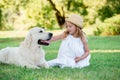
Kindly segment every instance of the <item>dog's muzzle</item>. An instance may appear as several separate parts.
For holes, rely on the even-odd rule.
[[[38,42],[39,45],[45,45],[47,46],[51,43],[48,41],[52,38],[53,34],[51,33],[47,34],[49,35],[48,39],[45,40],[39,39]]]

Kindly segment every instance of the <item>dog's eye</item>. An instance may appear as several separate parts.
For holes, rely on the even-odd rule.
[[[39,31],[39,33],[42,33],[44,31]]]

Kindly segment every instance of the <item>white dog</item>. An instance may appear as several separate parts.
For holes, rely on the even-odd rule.
[[[2,63],[13,64],[24,67],[25,66],[29,68],[39,68],[39,66],[46,67],[44,68],[49,68],[49,66],[46,61],[45,58],[45,54],[44,50],[43,50],[41,45],[49,45],[46,40],[48,40],[52,37],[52,33],[45,32],[45,30],[41,28],[37,27],[33,28],[29,31],[29,32],[25,38],[25,40],[21,43],[19,47],[8,47],[1,50],[0,51],[0,62]]]

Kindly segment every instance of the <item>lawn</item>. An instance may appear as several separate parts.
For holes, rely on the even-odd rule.
[[[75,68],[77,69],[65,68],[61,69],[57,67],[52,68],[48,69],[43,68],[37,69],[31,69],[19,67],[14,65],[0,64],[0,80],[120,80],[120,51],[119,53],[120,47],[120,36],[112,36],[106,37],[92,36],[88,36],[88,44],[91,51],[91,60],[90,61],[91,65],[87,67],[81,69]],[[60,41],[56,42],[52,42],[50,46],[43,46],[44,49],[46,53],[46,60],[50,60],[56,58],[58,50],[60,45]],[[11,37],[7,38],[0,38],[0,49],[9,46],[18,46],[23,39],[24,41],[24,37],[16,37],[10,38]],[[104,50],[112,50],[109,52],[104,52]],[[94,50],[99,50],[97,51],[99,52],[92,52]],[[114,50],[118,50],[118,52],[114,52]],[[103,52],[99,51],[100,50],[103,50]]]

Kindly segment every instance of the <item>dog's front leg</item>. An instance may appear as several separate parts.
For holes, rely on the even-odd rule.
[[[42,65],[46,68],[49,68],[49,66],[47,62],[46,62]]]
[[[37,66],[29,65],[25,66],[28,68],[37,69],[41,69]]]
[[[38,66],[42,67],[49,68],[49,66],[47,62],[45,60],[44,62],[40,62]]]

